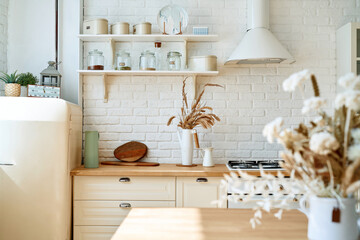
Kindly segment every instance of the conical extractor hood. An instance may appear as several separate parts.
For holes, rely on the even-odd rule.
[[[225,64],[225,65],[248,64],[280,63],[292,63],[296,61],[293,58],[289,53],[269,30],[269,0],[247,0],[248,16],[248,28],[247,32],[240,43]]]

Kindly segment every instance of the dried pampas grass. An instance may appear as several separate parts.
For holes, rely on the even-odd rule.
[[[192,129],[196,127],[196,126],[200,126],[206,129],[210,128],[214,125],[216,121],[220,121],[219,117],[213,113],[210,112],[214,110],[213,109],[200,101],[207,87],[224,87],[218,84],[206,84],[201,92],[198,97],[194,100],[191,106],[188,101],[186,92],[185,91],[186,81],[188,77],[183,80],[182,95],[182,103],[181,112],[179,116],[179,122],[177,126],[183,129]],[[171,116],[167,123],[167,127],[171,124],[176,117],[177,116]]]

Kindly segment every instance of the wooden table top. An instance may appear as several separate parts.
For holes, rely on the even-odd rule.
[[[198,165],[195,167],[179,167],[174,164],[160,164],[160,166],[150,166],[152,167],[144,166],[119,166],[101,165],[97,168],[92,169],[90,168],[84,168],[84,166],[79,167],[72,170],[70,175],[74,176],[125,176],[123,175],[132,176],[164,176],[169,177],[173,176],[178,177],[222,177],[226,174],[229,174],[230,172],[225,164],[217,164],[213,167],[203,167],[202,165]],[[260,171],[247,171],[248,175],[249,174],[260,176]],[[277,174],[277,171],[266,171],[269,173]]]
[[[307,219],[305,215],[297,210],[284,211],[282,220],[278,220],[272,214],[264,213],[262,223],[253,230],[249,222],[254,213],[253,210],[245,209],[211,209],[189,208],[133,208],[113,236],[111,240],[236,240],[274,240],[272,239],[281,240],[302,240],[307,239]]]

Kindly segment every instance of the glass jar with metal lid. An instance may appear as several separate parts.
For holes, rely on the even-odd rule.
[[[129,53],[124,51],[119,51],[116,55],[116,65],[115,70],[131,70],[131,58]]]
[[[87,59],[88,65],[87,69],[90,70],[104,70],[104,59],[103,52],[100,51],[96,49],[92,50],[94,51],[90,51]]]
[[[141,70],[156,70],[156,61],[155,54],[152,52],[147,50],[147,51],[142,52],[140,57],[139,68]]]
[[[167,64],[168,70],[173,71],[179,71],[181,68],[181,57],[182,55],[178,52],[169,52],[167,55]]]

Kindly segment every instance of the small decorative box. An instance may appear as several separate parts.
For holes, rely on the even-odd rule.
[[[28,97],[34,97],[53,98],[60,98],[60,87],[43,86],[37,85],[28,85]]]
[[[193,27],[193,34],[196,35],[208,35],[208,27]]]

